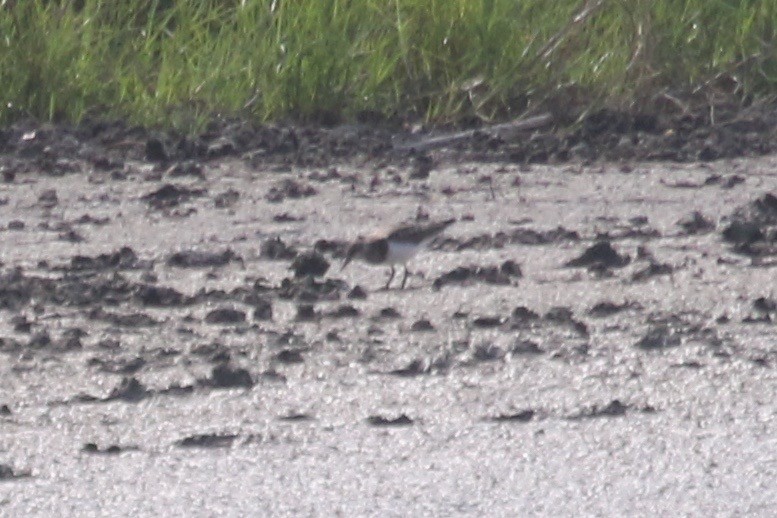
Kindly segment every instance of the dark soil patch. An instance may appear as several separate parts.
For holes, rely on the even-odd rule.
[[[175,444],[180,447],[187,448],[217,448],[230,447],[238,437],[238,435],[225,433],[213,434],[207,433],[209,434],[199,434],[188,436],[182,439],[178,440]]]
[[[183,186],[171,184],[166,184],[161,187],[143,196],[142,199],[148,203],[150,207],[159,210],[172,208],[184,203],[193,197],[205,195],[205,189],[193,189]]]
[[[630,258],[617,252],[608,241],[602,241],[590,247],[584,251],[582,255],[565,263],[565,266],[570,267],[610,268],[617,268],[625,266],[630,262]]]
[[[0,464],[0,481],[3,481],[15,479],[27,478],[31,476],[31,474],[29,471],[21,470],[7,464]]]
[[[210,311],[205,317],[205,322],[212,324],[238,324],[246,322],[246,312],[232,308],[218,308]]]
[[[764,256],[777,254],[777,196],[771,193],[767,193],[748,204],[739,208],[729,216],[730,222],[722,231],[722,235],[725,240],[732,243],[733,249],[737,252],[753,256]]]
[[[402,414],[396,417],[387,417],[379,415],[375,415],[368,417],[367,421],[370,425],[375,426],[409,426],[413,424],[413,420],[406,415]]]
[[[462,284],[467,285],[480,282],[488,284],[503,285],[508,285],[512,283],[514,279],[518,279],[522,277],[522,273],[520,267],[512,261],[506,261],[498,267],[494,266],[489,267],[481,266],[459,267],[444,274],[437,278],[433,283],[434,289],[439,289],[449,284]]]
[[[190,250],[177,252],[171,255],[166,262],[168,266],[182,268],[214,268],[221,267],[232,261],[239,261],[242,259],[230,249],[219,252],[214,252]]]
[[[112,445],[101,447],[94,443],[85,443],[82,448],[81,451],[85,453],[97,455],[117,455],[123,452],[130,451],[136,451],[140,449],[136,446],[128,446]]]
[[[150,263],[139,260],[134,250],[129,247],[123,247],[115,252],[107,254],[103,254],[93,257],[77,255],[72,258],[68,269],[72,271],[95,270],[103,270],[110,269],[114,270],[148,268]]]
[[[249,388],[253,387],[254,383],[253,377],[246,369],[234,367],[225,364],[221,364],[213,368],[209,379],[200,380],[199,384],[203,386],[208,386],[216,388]]]
[[[290,268],[294,271],[294,274],[296,278],[307,276],[319,277],[324,275],[330,267],[330,263],[320,254],[316,252],[308,252],[297,256],[292,263]]]
[[[87,119],[75,126],[65,124],[53,126],[29,120],[19,121],[6,129],[0,142],[0,152],[8,166],[3,176],[13,182],[14,175],[32,169],[22,161],[33,160],[35,168],[57,176],[81,170],[73,161],[84,158],[101,171],[120,171],[127,160],[145,160],[162,164],[174,163],[167,175],[202,177],[198,162],[227,157],[241,157],[251,165],[274,163],[299,166],[326,167],[344,161],[371,159],[387,159],[408,164],[413,179],[424,180],[435,166],[436,160],[427,154],[413,154],[413,142],[444,133],[440,130],[424,135],[412,134],[397,126],[369,126],[358,124],[329,127],[294,125],[262,125],[234,119],[215,120],[199,135],[191,136],[172,131],[164,133],[131,126],[125,122]],[[707,104],[690,103],[681,111],[675,104],[650,112],[624,112],[605,109],[589,114],[573,126],[569,113],[559,114],[549,128],[499,137],[475,133],[471,139],[457,142],[447,150],[462,159],[491,160],[525,163],[557,163],[566,161],[615,160],[662,160],[682,162],[706,161],[743,156],[755,156],[777,151],[774,129],[777,125],[777,107],[769,105],[745,108],[733,103],[719,103],[712,111]],[[149,203],[158,208],[178,204],[184,197],[198,194],[167,185],[164,191],[150,195]],[[308,190],[281,186],[273,198],[310,194]]]
[[[490,419],[496,422],[517,423],[523,423],[531,421],[536,415],[536,411],[531,409],[526,409],[514,413],[502,414],[496,416]]]

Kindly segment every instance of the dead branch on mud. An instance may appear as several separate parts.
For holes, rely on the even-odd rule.
[[[475,136],[484,134],[489,136],[506,138],[513,134],[518,132],[532,130],[547,126],[552,123],[553,117],[549,112],[532,117],[513,121],[450,134],[431,137],[424,139],[400,144],[394,146],[394,150],[399,151],[412,151],[421,152],[448,146],[471,139]]]

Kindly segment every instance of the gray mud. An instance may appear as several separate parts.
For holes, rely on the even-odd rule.
[[[130,160],[112,174],[75,159],[62,177],[28,171],[6,176],[0,187],[0,322],[1,350],[0,512],[5,516],[552,516],[619,515],[771,516],[777,504],[777,344],[774,242],[769,193],[777,192],[777,157],[697,164],[645,163],[554,166],[436,162],[431,171],[369,162],[320,169],[251,166],[240,160],[222,159],[171,168]],[[378,227],[429,216],[431,220],[454,217],[460,220],[412,262],[407,290],[381,290],[388,271],[359,263],[339,272],[344,243]]]

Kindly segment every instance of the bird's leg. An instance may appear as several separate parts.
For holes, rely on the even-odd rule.
[[[409,272],[407,267],[405,264],[404,271],[405,269],[404,274],[401,285],[401,289],[404,289]]]
[[[386,284],[384,288],[386,290],[388,290],[391,282],[392,281],[395,274],[395,270],[394,265],[391,265],[390,270],[390,275]]]

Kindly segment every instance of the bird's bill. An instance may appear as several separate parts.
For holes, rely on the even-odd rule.
[[[352,260],[358,251],[358,247],[355,245],[351,245],[348,249],[345,257],[340,268],[340,271],[343,271],[346,267]]]

